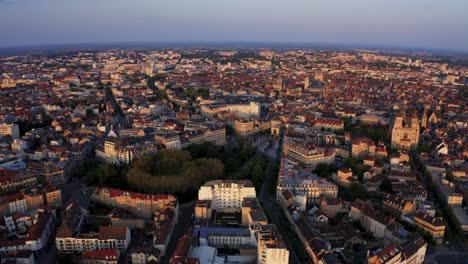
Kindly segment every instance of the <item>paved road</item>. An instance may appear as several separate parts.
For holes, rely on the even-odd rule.
[[[266,154],[268,161],[264,182],[262,188],[258,196],[261,204],[266,215],[270,220],[270,222],[276,226],[278,231],[279,232],[289,251],[290,256],[289,263],[301,263],[296,253],[296,249],[294,248],[290,238],[287,233],[289,226],[283,226],[281,222],[280,223],[280,218],[283,213],[280,208],[276,204],[276,185],[272,192],[271,184],[275,183],[275,175],[272,174],[272,170],[276,164],[276,152],[279,146],[278,140],[275,140],[271,147],[266,150],[265,149],[268,144],[268,140],[262,139],[255,142],[258,147],[258,151],[263,154],[267,153]]]
[[[437,194],[436,195],[437,190],[432,190],[432,185],[429,179],[428,179],[422,174],[423,168],[419,167],[417,163],[415,163],[415,157],[413,154],[411,157],[411,162],[412,172],[416,174],[417,178],[425,185],[427,190],[429,190],[434,198],[432,200],[436,208],[441,208],[447,205],[445,204],[447,203],[442,204],[438,203],[436,198],[435,198]],[[454,253],[459,252],[465,252],[466,248],[463,242],[463,241],[460,240],[459,235],[455,234],[455,232],[453,228],[449,225],[447,225],[447,228],[451,230],[452,236],[448,242],[449,242],[449,246],[453,251]],[[444,242],[446,242],[446,238],[444,238]],[[447,219],[445,216],[443,218]],[[444,212],[443,209],[442,212]]]
[[[62,208],[58,210],[57,215],[57,226],[60,225],[61,218],[63,213],[65,212],[65,208],[70,204],[75,201],[83,208],[87,208],[90,202],[91,195],[94,191],[95,187],[85,187],[84,183],[84,179],[80,180],[76,179],[71,179],[65,184],[60,188],[62,192]],[[43,251],[41,253],[38,259],[38,263],[56,263],[55,236],[55,234],[53,234],[49,237],[53,238],[49,242],[47,248]],[[54,229],[54,233],[57,231]]]
[[[62,195],[62,199],[63,209],[73,202],[77,202],[80,207],[85,208],[89,206],[91,196],[96,188],[94,187],[86,187],[84,178],[79,180],[75,178],[69,180],[66,184],[61,187]]]
[[[174,251],[178,241],[192,224],[192,216],[194,213],[195,201],[194,201],[179,205],[179,217],[178,222],[175,227],[171,240],[166,251],[166,256],[162,258],[161,263],[166,264],[164,263],[169,263],[170,258]]]
[[[445,264],[443,263],[457,264],[468,263],[468,252],[461,252],[453,249],[453,247],[448,247],[443,245],[439,245],[434,248],[430,248],[426,253],[426,257],[425,258],[424,263],[431,264]]]

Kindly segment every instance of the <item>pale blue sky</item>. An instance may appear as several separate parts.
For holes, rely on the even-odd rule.
[[[230,42],[234,41],[269,42],[296,42],[380,45],[451,49],[468,51],[468,0],[286,0],[0,0],[0,46],[103,42],[156,42],[177,41]]]

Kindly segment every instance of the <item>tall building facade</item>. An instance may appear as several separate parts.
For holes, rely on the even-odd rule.
[[[215,180],[206,183],[200,187],[198,197],[199,200],[210,200],[212,204],[211,203],[211,208],[216,210],[219,208],[241,208],[244,198],[256,198],[256,193],[255,189],[253,185],[250,181],[230,181]]]
[[[108,138],[104,143],[104,150],[106,162],[118,165],[128,164],[134,159],[140,157],[144,155],[154,155],[157,149],[155,139],[138,138],[126,139],[122,139]]]
[[[280,238],[277,230],[274,225],[265,225],[261,226],[258,232],[258,240],[257,263],[260,264],[285,264],[289,263],[289,252],[286,247],[284,243]]]
[[[396,118],[392,129],[392,133],[391,144],[392,148],[395,148],[407,150],[411,149],[416,148],[419,142],[420,127],[419,126],[419,120],[416,112],[413,112],[409,119],[401,112]]]

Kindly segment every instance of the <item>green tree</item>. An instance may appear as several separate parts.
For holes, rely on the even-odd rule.
[[[337,172],[337,168],[335,164],[329,164],[321,163],[323,164],[318,164],[316,168],[312,171],[320,177],[329,179],[333,173]]]
[[[368,193],[364,186],[359,183],[355,182],[349,185],[349,190],[352,200],[358,199],[358,198],[362,199],[366,199],[368,197]]]
[[[446,179],[449,181],[453,181],[454,179],[454,175],[452,171],[450,170],[448,171],[447,171],[446,175]]]
[[[380,184],[380,189],[389,193],[393,193],[391,180],[386,176],[385,176],[382,181],[381,186]]]
[[[264,172],[264,168],[260,165],[262,164],[257,164],[253,167],[252,172],[252,181],[255,187],[256,186],[261,186],[263,182],[265,174]]]

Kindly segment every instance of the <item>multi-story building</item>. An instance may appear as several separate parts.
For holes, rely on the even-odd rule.
[[[198,201],[211,201],[211,209],[216,210],[220,208],[241,208],[243,202],[245,198],[256,198],[256,193],[255,188],[250,181],[235,181],[215,180],[206,183],[200,187],[198,195]]]
[[[283,260],[287,263],[289,254],[278,235],[274,225],[269,225],[266,217],[262,210],[256,197],[255,189],[250,181],[239,181],[215,180],[207,183],[200,187],[199,192],[199,199],[195,208],[195,227],[193,231],[193,237],[197,236],[199,245],[219,248],[226,247],[240,249],[253,249],[258,247],[258,263],[284,263]],[[221,219],[215,221],[212,219]],[[281,261],[275,262],[273,260]]]
[[[352,149],[351,153],[352,157],[357,158],[363,158],[367,156],[375,147],[373,140],[369,138],[357,138],[352,140]]]
[[[54,216],[52,212],[41,212],[36,216],[38,217],[33,219],[32,224],[28,229],[26,235],[20,238],[8,239],[2,239],[0,242],[0,252],[15,252],[28,250],[31,251],[36,252],[46,247],[48,243],[50,235],[51,235],[54,227]]]
[[[410,214],[411,213],[415,213],[417,208],[417,203],[414,201],[410,201],[405,199],[405,197],[397,195],[388,194],[386,198],[383,203],[384,209],[385,210],[392,215],[399,217],[402,215]]]
[[[277,197],[279,197],[283,191],[288,190],[295,194],[303,194],[306,198],[308,203],[317,203],[322,195],[327,198],[336,198],[338,194],[338,188],[336,184],[329,182],[325,179],[321,179],[314,174],[301,168],[297,163],[284,158],[281,161],[281,165],[278,179],[277,190]]]
[[[168,134],[166,135],[156,135],[155,138],[156,143],[161,144],[162,144],[168,149],[181,149],[181,142],[180,135],[178,134]]]
[[[282,241],[276,228],[274,225],[264,225],[259,228],[258,234],[257,264],[284,264],[289,263],[289,252],[286,247],[283,241]]]
[[[269,120],[255,119],[242,119],[236,118],[234,121],[234,129],[236,133],[242,136],[247,136],[263,131],[267,131],[271,129],[271,121]]]
[[[307,123],[308,122],[313,129],[322,130],[334,130],[332,131],[339,130],[343,130],[344,128],[344,121],[339,119],[329,118],[322,118],[313,117],[305,119]]]
[[[0,138],[4,136],[10,136],[14,139],[18,139],[20,136],[19,126],[16,124],[12,124],[0,123]]]
[[[206,104],[202,105],[200,109],[203,116],[207,117],[211,117],[215,115],[220,113],[227,112],[233,113],[240,117],[246,118],[253,117],[260,117],[261,107],[259,103],[252,101],[248,103],[228,104]]]
[[[332,148],[325,148],[319,147],[313,144],[305,142],[305,140],[300,138],[294,137],[285,136],[284,139],[282,149],[283,155],[287,158],[298,162],[305,167],[314,168],[319,164],[332,164],[335,160],[336,151]]]
[[[176,217],[178,213],[178,201],[176,197],[171,195],[157,194],[145,194],[126,191],[105,187],[101,187],[96,190],[94,197],[94,200],[98,203],[108,206],[121,208],[127,210],[137,216],[147,218],[151,218],[155,213],[168,208],[174,210]]]
[[[159,260],[160,252],[158,249],[151,247],[140,247],[138,248],[133,248],[130,250],[131,258],[133,264],[142,264],[159,263]]]
[[[80,233],[76,236],[62,236],[61,234],[57,234],[56,239],[56,250],[62,253],[67,253],[102,250],[109,250],[113,249],[121,251],[125,251],[130,243],[131,237],[129,228],[124,226],[101,226],[98,233]]]
[[[417,147],[419,140],[420,129],[419,124],[419,120],[416,112],[413,112],[409,119],[403,114],[405,113],[400,113],[395,119],[395,121],[392,130],[391,145],[393,148],[397,148],[407,150]]]
[[[340,168],[342,169],[338,169],[337,173],[333,175],[340,185],[347,186],[352,182],[356,180],[354,179],[353,178],[353,173],[351,169],[349,168]]]
[[[224,125],[217,124],[215,125],[210,125],[205,128],[201,128],[196,130],[190,130],[186,132],[182,135],[182,147],[185,147],[191,144],[200,144],[204,142],[211,142],[218,146],[222,146],[226,144],[226,129]]]
[[[81,259],[81,263],[86,264],[117,264],[119,260],[120,254],[119,250],[111,249],[109,250],[85,251],[83,253]]]
[[[0,197],[0,215],[9,215],[17,213],[24,213],[28,210],[28,206],[27,201],[23,193],[19,192],[20,193],[16,193],[5,196]]]
[[[438,244],[442,243],[446,227],[444,221],[443,223],[443,218],[439,217],[433,217],[428,214],[418,211],[414,216],[414,221],[416,225],[429,233],[434,239]]]
[[[423,264],[427,248],[427,243],[421,239],[417,239],[400,245],[396,244],[392,244],[387,247],[381,251],[379,251],[374,255],[370,256],[368,259],[368,264],[390,264],[394,263],[403,264]]]
[[[175,226],[178,220],[178,210],[179,210],[177,198],[171,195],[153,194],[144,194],[125,191],[105,187],[103,188],[98,188],[94,196],[94,200],[98,203],[111,207],[115,207],[126,210],[139,217],[146,218],[153,218],[155,226],[154,245],[160,252],[161,257],[165,255],[165,251],[172,235]]]
[[[54,162],[34,161],[28,161],[27,166],[28,170],[38,174],[38,181],[43,184],[59,186],[63,185],[65,181],[65,172],[63,167],[58,164]]]
[[[390,217],[386,215],[381,211],[374,208],[362,200],[358,199],[352,203],[349,213],[350,218],[355,221],[360,221],[361,225],[374,237],[380,239],[384,238],[387,234],[392,232],[388,229],[393,225],[398,225],[394,218]]]
[[[57,208],[62,206],[62,196],[61,189],[57,188],[53,185],[49,185],[45,187],[43,191],[45,195],[45,201],[46,205],[51,206]]]
[[[155,154],[157,149],[155,140],[151,138],[145,137],[139,138],[107,138],[104,143],[104,151],[106,162],[119,165],[128,164],[134,159],[140,157],[144,155],[150,155]]]
[[[226,144],[226,130],[225,125],[222,125],[218,124],[216,125],[210,125],[204,134],[204,141],[211,142],[218,146],[222,146]]]
[[[12,170],[0,169],[0,192],[9,192],[16,191],[23,188],[34,186],[37,182],[37,176],[35,173],[29,172],[25,170]]]
[[[464,196],[462,193],[456,192],[453,184],[449,183],[445,183],[441,184],[440,188],[448,205],[459,205],[461,206],[463,204]]]

